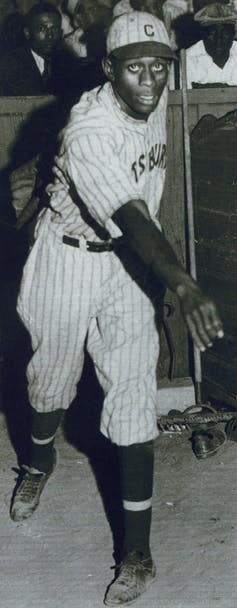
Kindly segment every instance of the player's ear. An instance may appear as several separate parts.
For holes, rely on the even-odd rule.
[[[109,81],[113,82],[115,79],[113,64],[113,62],[108,57],[104,57],[102,61],[102,67],[106,77],[107,77]]]

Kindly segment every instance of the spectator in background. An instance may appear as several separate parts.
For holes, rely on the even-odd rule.
[[[24,26],[24,44],[7,52],[0,61],[0,96],[23,96],[53,94],[58,96],[69,106],[76,102],[80,96],[89,86],[86,67],[68,50],[63,48],[62,31],[61,27],[62,21],[60,12],[53,4],[43,2],[33,6],[25,17]],[[92,86],[96,86],[93,79]]]
[[[162,0],[120,0],[115,3],[113,10],[113,16],[116,17],[125,13],[130,12],[134,10],[149,12],[153,14],[162,20],[163,20],[162,4]]]
[[[24,44],[6,53],[0,63],[0,94],[7,96],[41,95],[50,92],[54,92],[54,87],[52,83],[53,55],[60,47],[61,43],[61,16],[58,10],[52,5],[48,3],[44,3],[33,6],[26,16],[24,22]]]
[[[119,0],[114,4],[113,11],[113,16],[116,17],[117,17],[123,14],[124,13],[132,12],[134,10],[131,5],[130,0]]]
[[[111,9],[105,5],[101,2],[94,0],[78,0],[71,14],[72,22],[74,27],[79,27],[83,31],[87,31],[90,27],[95,25],[100,26],[104,26],[105,19],[111,15]]]
[[[195,21],[199,23],[201,27],[201,33],[202,39],[187,50],[186,55],[187,77],[187,84],[188,88],[192,88],[216,86],[237,86],[237,41],[234,40],[235,36],[235,25],[237,22],[237,13],[231,6],[218,3],[214,3],[206,6],[196,13],[194,17]]]
[[[67,10],[71,11],[71,22],[74,30],[64,37],[64,45],[77,57],[80,62],[80,67],[83,72],[83,82],[84,90],[90,90],[102,84],[107,80],[102,69],[102,59],[106,52],[106,34],[112,20],[112,9],[104,4],[90,0],[77,0],[77,3],[71,1],[67,5]]]
[[[24,45],[24,17],[31,9],[34,6],[41,3],[41,0],[6,0],[1,0],[0,23],[1,30],[0,31],[0,37],[1,53],[5,53],[9,49],[15,48],[20,45]],[[61,3],[61,0],[50,0],[50,3],[54,4],[58,9]]]
[[[108,28],[112,20],[112,9],[102,3],[89,0],[77,0],[77,3],[71,1],[66,5],[71,17],[71,22],[74,30],[64,37],[64,43],[77,57],[86,57],[96,63],[100,74],[100,79],[103,78],[102,71],[100,64],[101,60],[105,53],[105,39]],[[93,86],[96,86],[96,81]]]

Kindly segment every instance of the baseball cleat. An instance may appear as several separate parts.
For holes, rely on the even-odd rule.
[[[111,607],[125,606],[129,605],[136,601],[140,595],[144,593],[154,580],[156,576],[156,568],[151,556],[145,559],[142,559],[142,554],[137,551],[129,552],[120,565],[116,567],[116,571],[115,578],[109,586],[104,599],[104,604]]]
[[[20,471],[16,486],[13,495],[10,510],[10,516],[13,521],[18,522],[28,519],[33,514],[40,502],[40,497],[45,485],[56,466],[56,452],[54,449],[54,460],[53,465],[48,473],[31,473],[29,467],[22,467]]]

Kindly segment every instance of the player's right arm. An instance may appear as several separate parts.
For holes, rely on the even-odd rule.
[[[73,120],[67,141],[64,142],[63,167],[63,176],[72,182],[91,215],[98,224],[107,228],[109,220],[113,219],[124,235],[129,245],[147,264],[151,266],[156,276],[177,294],[188,327],[197,347],[203,350],[211,345],[214,339],[223,335],[222,324],[215,306],[213,302],[203,295],[197,284],[186,272],[177,259],[171,247],[164,236],[151,219],[145,202],[139,199],[139,187],[135,182],[131,183],[131,174],[115,149],[115,144],[118,139],[118,132],[114,134],[112,129],[107,126],[98,132],[93,134],[93,140],[86,134],[80,133],[80,138],[75,132]],[[120,149],[123,141],[121,138]]]
[[[212,345],[215,338],[223,337],[223,330],[222,323],[215,305],[210,299],[203,294],[198,285],[185,270],[177,258],[172,248],[162,232],[156,226],[150,217],[148,209],[143,200],[132,200],[121,207],[114,214],[112,218],[122,231],[129,247],[135,251],[145,263],[151,267],[156,277],[164,282],[178,297],[184,317],[192,337],[196,345],[200,350],[204,350]]]

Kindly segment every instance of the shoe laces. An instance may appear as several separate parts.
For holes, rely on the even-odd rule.
[[[115,570],[117,575],[119,575],[120,581],[126,583],[130,581],[131,574],[136,574],[138,568],[145,571],[147,570],[147,565],[143,562],[147,562],[147,558],[143,559],[141,557],[142,554],[137,551],[131,551],[124,559],[121,563],[115,566]]]
[[[31,474],[26,470],[21,472],[21,480],[19,486],[19,492],[22,500],[27,502],[34,498],[38,488],[38,485],[41,479],[43,474]]]

